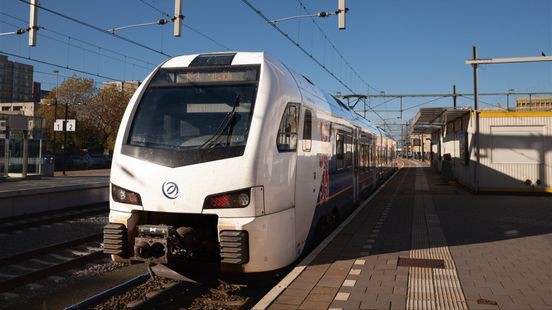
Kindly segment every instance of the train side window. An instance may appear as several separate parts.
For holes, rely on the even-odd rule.
[[[344,168],[344,138],[343,134],[337,134],[336,141],[336,170],[340,170]]]
[[[368,148],[368,164],[369,168],[373,167],[374,165],[373,160],[373,156],[372,145],[369,145]]]
[[[311,150],[312,144],[312,113],[309,109],[305,110],[303,125],[303,144],[302,142],[303,151],[308,152],[312,151]]]
[[[353,148],[352,141],[352,137],[348,135],[346,135],[345,138],[345,145],[346,149],[345,156],[345,163],[346,167],[352,167],[352,146]]]
[[[368,158],[367,159],[368,154],[367,149],[367,145],[365,144],[360,144],[360,165],[361,171],[365,171],[367,170]]]
[[[277,141],[277,147],[279,152],[291,152],[296,150],[297,146],[298,120],[298,104],[288,104],[283,114],[279,128],[278,132]]]

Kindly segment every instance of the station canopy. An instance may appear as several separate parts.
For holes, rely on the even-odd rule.
[[[438,131],[448,123],[457,119],[471,112],[471,109],[467,108],[456,109],[452,108],[434,107],[436,108],[421,108],[412,120],[410,124],[410,134],[431,134]]]

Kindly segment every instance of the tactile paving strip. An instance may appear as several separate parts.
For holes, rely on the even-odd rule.
[[[411,259],[420,259],[443,260],[444,268],[409,267],[409,273],[407,299],[407,309],[468,309],[464,295],[462,291],[454,262],[449,250],[441,228],[439,219],[435,211],[431,197],[426,195],[416,195],[415,200],[412,231],[412,249],[409,254]],[[416,189],[427,189],[427,181],[421,169],[417,169]]]

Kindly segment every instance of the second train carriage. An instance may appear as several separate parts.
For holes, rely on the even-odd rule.
[[[220,263],[221,269],[243,272],[259,272],[278,269],[290,264],[301,255],[317,229],[347,214],[394,170],[395,141],[386,133],[352,111],[339,100],[322,92],[305,77],[294,72],[264,53],[239,52],[181,56],[170,59],[155,69],[138,89],[130,101],[119,129],[112,163],[109,225],[104,230],[105,252],[111,254],[115,261],[134,260],[168,264],[187,262],[205,262]]]

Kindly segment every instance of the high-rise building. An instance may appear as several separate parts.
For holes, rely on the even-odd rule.
[[[108,82],[104,82],[102,88],[114,88],[118,90],[123,90],[127,91],[131,93],[134,93],[139,86],[140,82],[136,80],[133,80],[129,81],[122,81]]]
[[[41,99],[41,83],[39,82],[33,82],[32,91],[32,101],[36,103],[39,103]]]
[[[0,55],[0,102],[30,102],[33,98],[32,94],[33,92],[33,66],[31,65],[9,61],[7,56]]]

